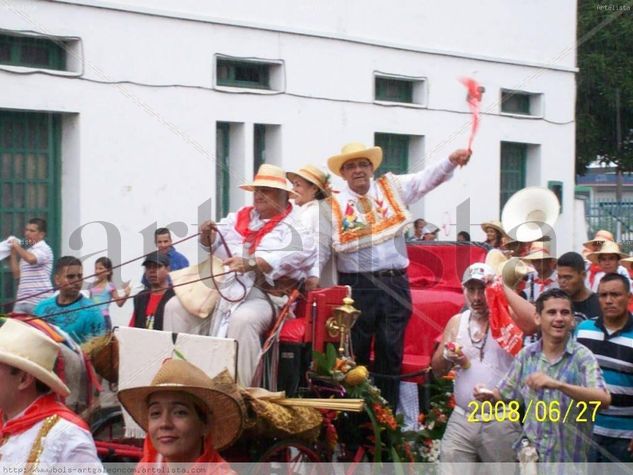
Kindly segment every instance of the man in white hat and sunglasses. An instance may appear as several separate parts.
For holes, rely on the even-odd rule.
[[[331,197],[333,238],[332,247],[335,252],[339,276],[338,284],[352,286],[352,296],[362,313],[352,330],[352,343],[357,362],[361,364],[369,363],[371,343],[374,337],[376,383],[393,408],[397,406],[399,391],[399,376],[401,370],[405,329],[411,314],[411,299],[406,271],[409,263],[406,249],[404,231],[412,219],[407,207],[419,200],[427,193],[451,177],[454,169],[467,164],[471,153],[466,150],[457,150],[447,158],[417,173],[404,175],[387,174],[376,180],[372,177],[382,162],[383,153],[380,147],[367,147],[359,143],[351,143],[343,147],[341,153],[328,159],[328,168],[346,181],[346,186]]]
[[[43,470],[46,464],[79,463],[100,464],[93,439],[85,422],[57,399],[69,395],[70,391],[53,370],[59,351],[59,345],[43,333],[28,324],[7,318],[0,329],[0,464],[33,464],[31,468]]]
[[[253,181],[239,187],[253,193],[253,205],[240,208],[236,213],[231,213],[218,223],[207,221],[200,226],[200,242],[202,246],[224,260],[224,266],[236,273],[228,278],[228,284],[220,289],[222,298],[215,312],[210,335],[236,339],[238,343],[238,382],[244,386],[256,386],[260,383],[255,373],[261,348],[261,340],[271,325],[275,309],[284,303],[283,296],[299,285],[300,281],[306,278],[316,259],[316,249],[313,234],[301,224],[297,211],[289,201],[289,197],[295,195],[282,168],[269,164],[262,164]],[[223,246],[218,230],[225,240],[228,250]]]

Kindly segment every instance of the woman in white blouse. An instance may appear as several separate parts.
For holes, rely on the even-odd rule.
[[[329,221],[331,212],[324,199],[330,196],[329,174],[315,166],[308,164],[294,172],[290,172],[286,174],[293,187],[293,191],[298,195],[293,202],[299,207],[301,221],[304,226],[313,231],[317,241],[317,259],[305,284],[306,291],[313,290],[318,287],[326,287],[335,285],[335,271],[331,261],[324,262],[322,257],[331,253],[320,252],[329,246],[331,241],[331,235],[322,228],[320,236],[320,228],[326,227]]]

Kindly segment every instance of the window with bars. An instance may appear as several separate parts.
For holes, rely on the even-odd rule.
[[[414,82],[410,80],[399,79],[376,76],[375,79],[375,99],[381,101],[408,103],[413,103]]]
[[[59,256],[61,223],[60,222],[60,167],[61,116],[57,114],[7,111],[0,111],[0,235],[3,239],[11,235],[22,238],[24,228],[29,219],[37,217],[45,219],[48,225],[46,240],[53,250],[55,256]],[[4,303],[12,301],[15,296],[15,283],[9,268],[9,260],[0,261],[0,302]],[[0,311],[9,310],[0,304]]]
[[[501,113],[510,114],[536,116],[542,115],[543,105],[543,94],[537,93],[531,93],[519,91],[507,90],[501,89]]]
[[[216,221],[227,215],[229,211],[230,185],[229,160],[230,152],[230,123],[224,122],[217,122],[216,127]]]
[[[25,36],[17,36],[4,34],[0,34],[0,64],[58,70],[66,70],[66,46],[64,42],[60,40],[52,40],[48,38]]]
[[[409,158],[409,150],[411,137],[409,135],[399,134],[375,133],[374,138],[375,146],[381,147],[383,151],[383,160],[377,172],[378,177],[388,172],[396,174],[404,174],[408,172]]]
[[[500,209],[503,209],[507,201],[513,194],[526,186],[527,145],[519,143],[503,142],[501,144],[500,171]]]
[[[271,65],[266,63],[250,61],[243,61],[218,58],[216,66],[217,70],[217,84],[223,86],[252,88],[265,89],[271,89],[270,84],[270,71]]]

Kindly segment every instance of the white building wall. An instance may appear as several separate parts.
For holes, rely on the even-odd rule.
[[[62,220],[63,252],[85,255],[100,252],[109,245],[102,224],[86,225],[79,245],[76,230],[88,222],[111,222],[121,235],[121,261],[139,256],[150,244],[142,242],[149,226],[179,222],[182,235],[194,233],[198,219],[211,217],[208,210],[199,216],[198,208],[214,195],[216,121],[232,122],[231,179],[235,185],[252,178],[253,124],[277,124],[270,160],[290,170],[309,162],[325,166],[326,159],[351,140],[372,144],[375,131],[421,136],[418,146],[426,156],[409,157],[412,172],[466,145],[471,120],[459,76],[471,76],[486,87],[482,108],[482,120],[471,163],[412,209],[413,214],[447,227],[443,238],[455,238],[456,206],[469,198],[472,239],[483,239],[478,223],[499,216],[499,154],[501,140],[535,144],[529,160],[527,184],[545,186],[550,179],[564,182],[564,211],[555,227],[563,250],[571,249],[573,222],[575,64],[575,2],[485,0],[481,2],[404,0],[396,4],[370,0],[306,2],[289,0],[218,2],[147,0],[111,2],[95,0],[32,2],[27,0],[6,3],[0,16],[0,29],[80,38],[72,50],[76,73],[20,74],[31,70],[0,66],[0,109],[65,112],[62,154]],[[283,61],[284,89],[280,94],[245,91],[235,93],[214,89],[213,63],[215,54]],[[379,105],[373,102],[374,72],[427,78],[427,107]],[[544,118],[521,118],[499,115],[500,88],[543,93]],[[247,202],[250,194],[234,188],[231,193],[232,210]],[[123,279],[138,279],[142,270],[136,263],[123,268]],[[177,247],[194,261],[197,250],[193,239]]]

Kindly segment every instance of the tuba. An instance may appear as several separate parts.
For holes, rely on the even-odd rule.
[[[551,240],[554,236],[554,227],[560,212],[560,204],[556,195],[550,189],[539,187],[529,187],[521,190],[512,195],[503,208],[501,220],[504,229],[513,239],[522,242],[531,242],[541,240]]]

